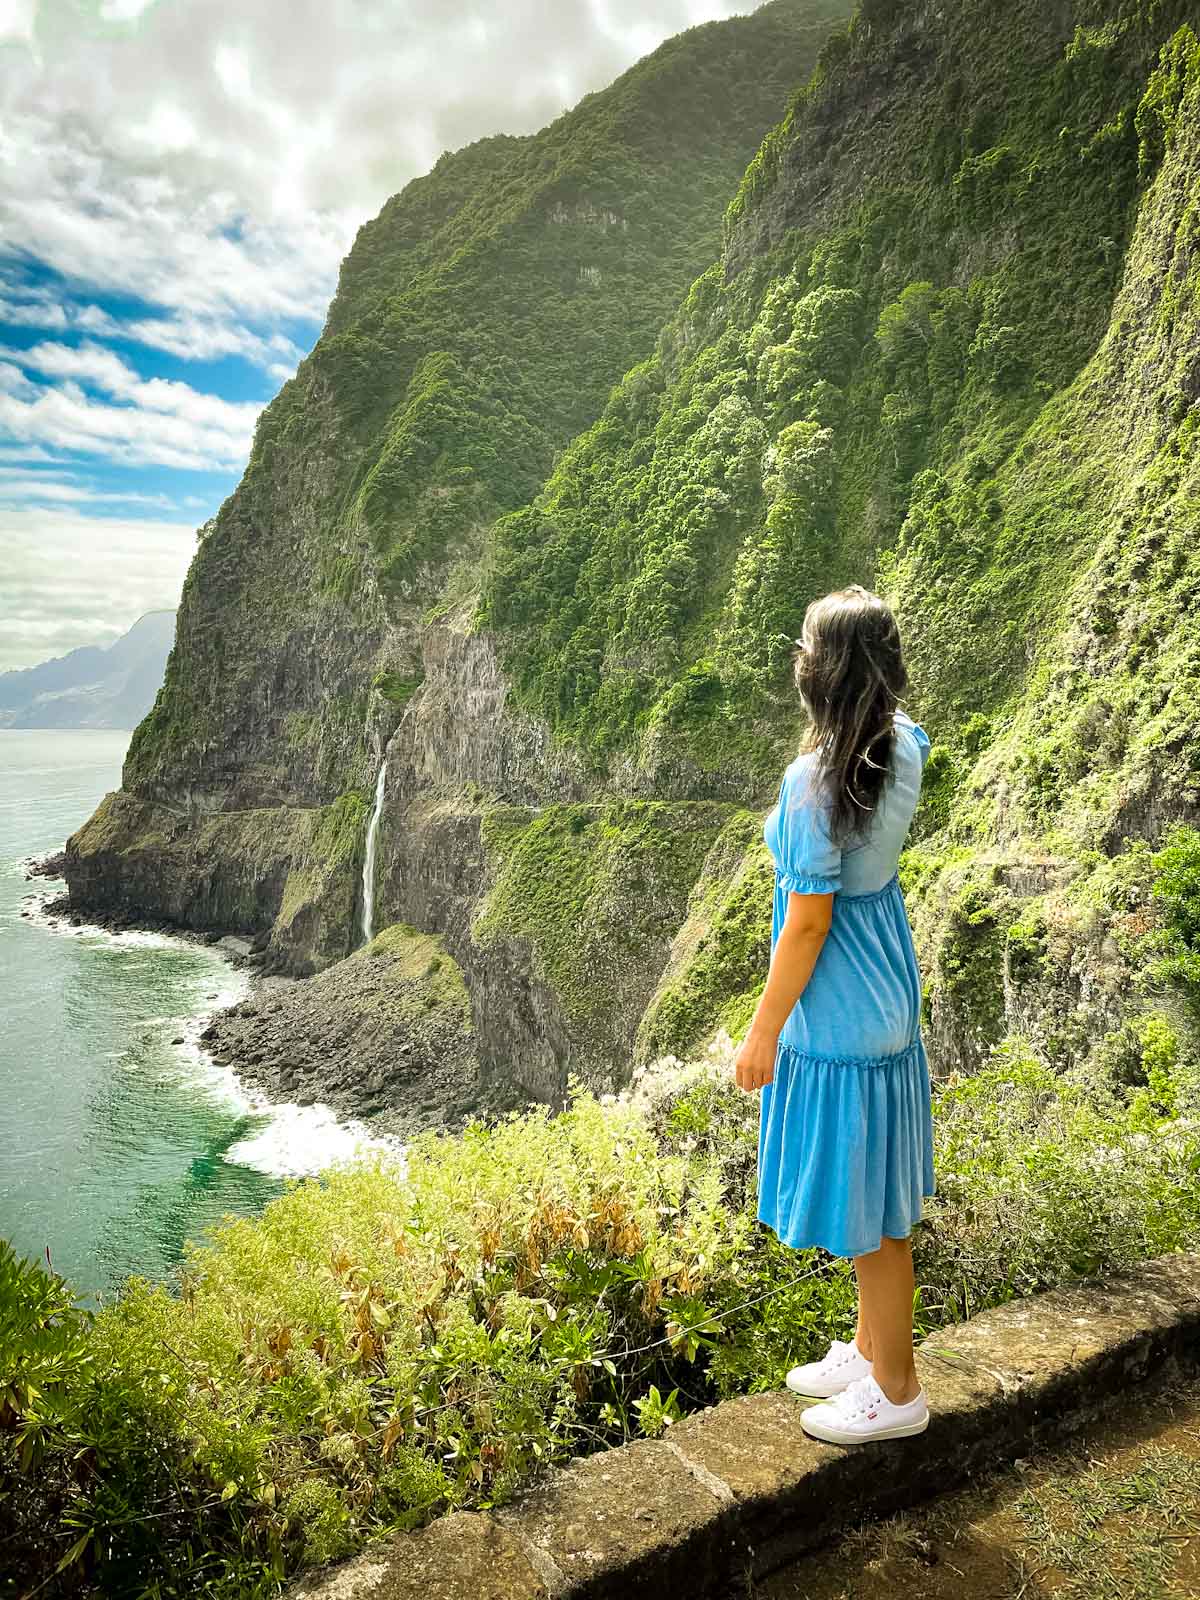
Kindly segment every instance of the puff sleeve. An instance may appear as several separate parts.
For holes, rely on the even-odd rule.
[[[834,893],[840,888],[842,849],[829,838],[829,804],[821,795],[812,792],[810,783],[811,763],[802,759],[792,763],[785,772],[781,788],[774,828],[768,832],[768,839],[783,889],[803,894]]]

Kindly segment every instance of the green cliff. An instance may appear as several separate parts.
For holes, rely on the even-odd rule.
[[[847,580],[865,581],[889,595],[901,617],[914,686],[909,705],[938,741],[906,880],[921,940],[929,1022],[941,1069],[974,1064],[1011,1029],[1033,1035],[1055,1065],[1115,1052],[1138,1063],[1138,1021],[1162,1005],[1188,1031],[1186,999],[1145,972],[1160,941],[1150,847],[1200,816],[1200,676],[1192,615],[1200,570],[1193,539],[1197,410],[1197,45],[1184,7],[1008,4],[943,10],[922,4],[863,5],[759,152],[727,214],[724,254],[666,326],[653,357],[632,370],[530,505],[498,522],[478,620],[497,631],[516,697],[564,737],[607,759],[690,777],[697,790],[768,800],[797,728],[786,657],[809,598]],[[750,986],[744,951],[762,960],[762,915],[746,916],[746,868],[763,857],[757,840],[685,939],[644,1023],[639,1048],[694,1048],[718,1021],[737,1022],[728,977]]]
[[[916,840],[902,870],[919,938],[935,1064],[972,1067],[1015,1032],[1058,1068],[1101,1061],[1137,1078],[1154,1027],[1189,1049],[1200,898],[1185,825],[1200,820],[1195,501],[1200,52],[1183,3],[931,4],[870,0],[836,29],[838,8],[776,1],[751,17],[686,33],[533,139],[490,139],[441,161],[359,232],[319,345],[261,419],[246,477],[209,529],[188,578],[165,689],[131,746],[122,789],[68,845],[67,874],[76,901],[270,933],[269,961],[298,973],[330,965],[356,944],[362,847],[376,770],[387,752],[375,926],[399,921],[441,936],[464,974],[484,1068],[552,1101],[575,1069],[597,1084],[621,1080],[632,1058],[691,1049],[743,1019],[764,974],[769,900],[758,824],[799,729],[786,645],[813,596],[853,578],[885,591],[900,612],[913,679],[909,708],[935,737]]]

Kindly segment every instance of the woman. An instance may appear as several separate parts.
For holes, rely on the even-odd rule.
[[[790,1371],[787,1385],[798,1393],[825,1399],[800,1413],[806,1432],[840,1444],[908,1436],[927,1428],[929,1412],[914,1366],[912,1335],[914,1280],[909,1234],[934,1186],[929,1072],[920,1027],[921,982],[896,866],[918,799],[930,739],[897,704],[908,684],[896,622],[883,600],[855,583],[809,605],[795,661],[795,680],[812,725],[789,767],[763,831],[776,865],[770,971],[753,1020],[735,1059],[737,1082],[745,1091],[760,1091],[758,1215],[786,1245],[852,1257],[859,1291],[858,1330],[849,1345],[835,1340],[824,1359]]]

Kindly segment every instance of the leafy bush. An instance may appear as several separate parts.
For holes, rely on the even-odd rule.
[[[93,1317],[77,1309],[61,1281],[0,1251],[0,1513],[2,1569],[50,1594],[255,1596],[276,1593],[285,1571],[345,1555],[376,1531],[414,1526],[454,1506],[495,1504],[553,1463],[636,1436],[661,1434],[683,1412],[735,1393],[778,1387],[788,1366],[850,1332],[855,1298],[850,1263],[784,1247],[755,1218],[757,1103],[733,1086],[728,1036],[701,1062],[657,1061],[619,1101],[578,1093],[564,1115],[536,1109],[456,1136],[426,1134],[409,1148],[407,1171],[375,1161],[294,1185],[257,1220],[228,1220],[208,1244],[190,1248],[176,1291],[133,1280],[116,1303]],[[916,1238],[920,1329],[928,1330],[1019,1294],[1187,1245],[1200,1239],[1200,1122],[1177,1111],[1196,1096],[1178,1041],[1161,1016],[1142,1025],[1146,1084],[1096,1090],[1053,1074],[1009,1039],[975,1078],[949,1080],[936,1094],[939,1191]]]
[[[1151,857],[1155,875],[1153,894],[1163,907],[1167,924],[1161,936],[1162,953],[1156,965],[1156,974],[1168,980],[1181,979],[1193,1005],[1200,1011],[1200,831],[1181,825],[1174,828],[1163,849]]]
[[[918,1273],[928,1326],[965,1319],[990,1304],[1038,1291],[1072,1276],[1103,1273],[1195,1243],[1200,1236],[1200,1121],[1166,1114],[1147,1119],[1141,1091],[1131,1090],[1127,1103],[1055,1074],[1016,1040],[1007,1040],[994,1052],[991,1062],[975,1076],[951,1079],[938,1091],[935,1112],[939,1193],[916,1245]]]

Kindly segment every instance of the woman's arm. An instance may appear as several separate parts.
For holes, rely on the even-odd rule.
[[[779,1036],[785,1023],[810,978],[831,923],[834,893],[806,894],[789,892],[787,913],[772,956],[767,982],[747,1033],[735,1056],[736,1084],[750,1093],[772,1081]]]

